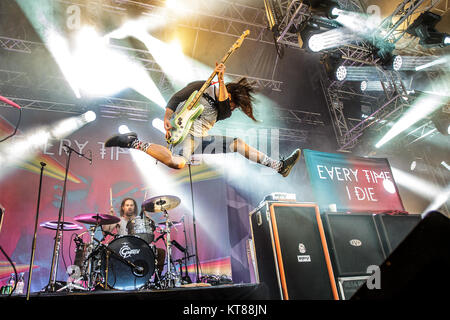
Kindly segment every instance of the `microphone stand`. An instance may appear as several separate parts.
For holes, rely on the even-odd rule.
[[[80,156],[88,160],[92,163],[92,158],[87,158],[85,155],[78,152],[69,146],[65,144],[64,145],[67,149],[66,151],[68,155],[67,157],[65,175],[62,194],[61,199],[60,207],[58,216],[58,220],[56,234],[54,246],[52,258],[51,269],[50,275],[49,282],[46,288],[52,292],[56,291],[55,290],[57,270],[59,256],[59,252],[60,248],[59,246],[61,234],[62,233],[60,229],[61,225],[61,220],[65,202],[66,190],[67,180],[70,163],[72,152],[74,152]]]
[[[28,277],[27,286],[27,295],[26,300],[29,301],[32,272],[34,261],[36,245],[37,228],[38,224],[39,211],[41,194],[42,184],[43,171],[45,166],[46,166],[46,163],[40,161],[41,167],[38,194],[37,206],[36,215],[34,233],[34,237],[33,237],[31,254],[30,261]]]
[[[196,264],[196,283],[200,283],[199,270],[199,265],[198,250],[197,241],[196,226],[196,222],[194,206],[194,201],[193,186],[192,179],[191,166],[191,162],[188,162],[189,174],[190,179],[191,197],[192,207],[193,219],[194,239],[195,250]]]

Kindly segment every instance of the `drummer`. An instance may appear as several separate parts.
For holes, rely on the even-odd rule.
[[[120,220],[117,224],[102,225],[102,230],[112,234],[121,236],[130,234],[131,232],[130,228],[132,224],[131,222],[137,217],[138,213],[138,207],[136,201],[132,198],[127,197],[123,199],[121,203],[120,212]],[[158,275],[160,276],[164,266],[165,258],[165,250],[161,248],[157,248],[157,265]],[[110,235],[106,235],[105,242],[108,243],[114,239]],[[116,216],[115,212],[113,207],[111,207],[109,213],[111,215]],[[147,212],[144,212],[145,216],[152,221],[153,221],[150,217]]]

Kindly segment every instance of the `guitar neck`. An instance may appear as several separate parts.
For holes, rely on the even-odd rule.
[[[187,108],[189,110],[195,105],[203,94],[206,89],[210,86],[210,84],[217,73],[218,72],[214,71],[212,73],[203,85],[199,90],[190,104]],[[219,64],[222,63],[224,64],[231,55],[232,54],[234,50],[231,48],[225,55],[222,59]]]

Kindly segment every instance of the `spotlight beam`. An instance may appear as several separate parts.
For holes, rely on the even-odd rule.
[[[444,97],[436,96],[425,96],[417,99],[413,106],[408,109],[405,113],[392,127],[379,141],[375,146],[376,148],[380,148],[380,147],[417,122],[430,114],[439,108],[448,99],[444,99]]]

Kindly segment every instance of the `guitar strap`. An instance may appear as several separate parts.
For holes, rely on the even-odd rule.
[[[203,97],[207,100],[211,107],[216,108],[217,108],[217,105],[216,100],[211,97],[208,93],[204,92],[203,95]]]

